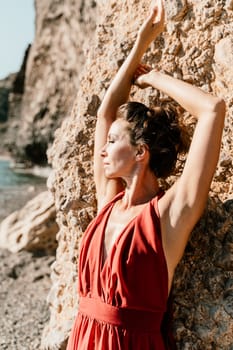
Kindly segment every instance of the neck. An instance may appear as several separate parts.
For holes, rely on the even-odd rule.
[[[151,200],[159,191],[159,187],[158,182],[156,177],[151,171],[147,171],[147,172],[139,175],[139,174],[134,175],[131,179],[127,178],[124,179],[126,183],[125,194],[123,198],[122,199],[122,205],[126,208],[127,208],[138,205],[143,204]]]

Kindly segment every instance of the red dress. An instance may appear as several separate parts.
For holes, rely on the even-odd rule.
[[[108,218],[115,202],[124,196],[124,192],[120,192],[111,202],[105,206],[94,220],[89,225],[83,237],[80,249],[79,266],[79,292],[80,298],[79,311],[70,335],[67,350],[163,350],[173,348],[166,345],[162,335],[161,326],[167,308],[168,286],[168,275],[166,262],[162,246],[160,230],[160,220],[158,214],[157,204],[159,197],[154,198],[146,204],[140,214],[130,221],[120,234],[105,261],[103,261],[103,251],[104,233]]]

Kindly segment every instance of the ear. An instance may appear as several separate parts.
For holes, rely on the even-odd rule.
[[[145,144],[140,144],[137,146],[136,155],[136,159],[137,161],[141,161],[145,159],[147,157],[148,153],[148,146]]]

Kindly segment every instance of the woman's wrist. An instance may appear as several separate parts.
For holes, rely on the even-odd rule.
[[[142,48],[145,53],[146,51],[154,40],[156,40],[157,36],[149,39],[149,38],[144,36],[140,33],[138,33],[135,44]]]
[[[150,45],[146,43],[145,40],[144,40],[138,35],[136,39],[134,44],[134,48],[139,52],[142,57],[143,55],[147,50],[149,46]]]
[[[145,74],[141,76],[141,80],[142,84],[149,86],[155,87],[154,84],[155,86],[156,79],[158,76],[159,74],[160,73],[154,70],[151,70],[151,71],[146,74]]]

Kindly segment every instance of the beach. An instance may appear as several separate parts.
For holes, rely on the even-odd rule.
[[[44,327],[49,318],[49,309],[46,300],[51,285],[50,276],[50,267],[56,257],[47,255],[39,251],[33,253],[25,251],[14,254],[6,250],[0,249],[0,306],[0,349],[17,350],[33,350],[40,349],[40,345],[42,333]],[[0,178],[0,222],[12,212],[21,208],[31,199],[46,189],[46,178],[39,178],[16,174],[16,178],[10,172],[10,177],[4,179]],[[3,177],[3,171],[6,163],[2,161],[11,161],[6,157],[1,157],[0,162]],[[17,182],[9,184],[9,180],[11,176]]]
[[[51,286],[50,277],[50,266],[54,260],[54,256],[46,256],[38,254],[33,254],[25,251],[15,254],[10,253],[5,250],[0,250],[0,260],[1,258],[0,272],[0,350],[33,350],[40,349],[40,345],[43,328],[49,319],[49,311],[46,299],[48,293]]]

